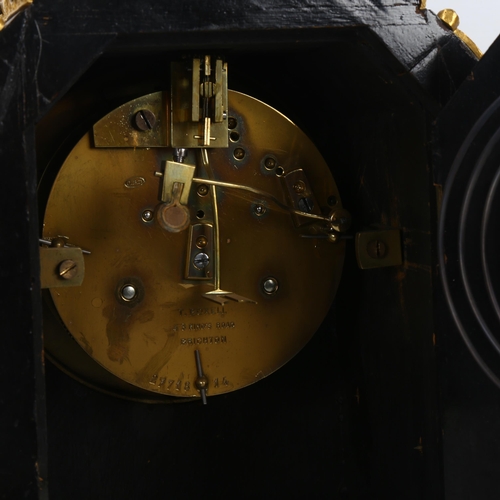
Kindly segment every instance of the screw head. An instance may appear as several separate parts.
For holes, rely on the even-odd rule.
[[[193,263],[194,267],[195,267],[199,270],[201,270],[208,266],[210,261],[209,257],[206,253],[200,252],[194,256]]]
[[[263,291],[268,295],[272,295],[274,294],[278,291],[279,285],[278,281],[276,278],[272,277],[268,277],[263,281],[262,286]]]
[[[261,205],[256,205],[254,208],[254,212],[258,217],[262,216],[267,212],[267,208],[265,206]]]
[[[336,196],[332,195],[328,197],[327,201],[329,206],[333,206],[337,204],[337,200]]]
[[[303,212],[308,213],[312,213],[314,207],[314,203],[310,197],[303,197],[299,199],[298,204],[298,208]]]
[[[59,277],[66,280],[72,279],[76,276],[78,269],[77,264],[72,260],[68,259],[63,261],[59,264],[58,271]]]
[[[366,249],[368,254],[371,258],[378,259],[384,258],[387,254],[387,247],[385,243],[381,240],[373,240],[368,243]]]
[[[197,194],[200,196],[205,196],[208,194],[209,190],[208,186],[204,184],[202,184],[198,186],[197,190]]]
[[[330,222],[331,226],[335,231],[340,232],[344,232],[348,230],[351,224],[351,215],[347,210],[343,209],[338,209],[333,211],[330,215]]]
[[[153,211],[149,210],[145,210],[142,214],[142,217],[141,217],[144,222],[149,222],[153,220],[154,216],[154,215]]]
[[[127,284],[122,287],[120,294],[122,299],[128,302],[129,301],[133,300],[136,296],[137,295],[137,291],[135,287],[131,284]]]
[[[229,129],[233,129],[236,128],[237,124],[237,120],[233,117],[229,117],[228,122],[228,127]]]
[[[294,192],[298,194],[305,192],[305,187],[306,187],[304,182],[300,180],[293,185]]]
[[[156,117],[150,110],[144,109],[138,111],[134,116],[133,122],[138,129],[142,131],[147,131],[153,129],[156,123]]]
[[[235,159],[240,160],[242,160],[245,156],[245,150],[242,148],[236,148],[234,151],[233,155]]]
[[[266,169],[271,170],[276,167],[277,163],[276,159],[272,157],[266,157],[264,161],[264,165]]]
[[[199,236],[196,241],[196,246],[200,249],[204,248],[207,245],[208,241],[206,237],[204,236]]]

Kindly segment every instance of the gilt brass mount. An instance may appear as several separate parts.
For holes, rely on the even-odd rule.
[[[33,0],[0,0],[0,31],[20,12],[31,5],[33,2]]]

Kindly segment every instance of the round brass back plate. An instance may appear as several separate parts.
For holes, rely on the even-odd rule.
[[[334,208],[342,208],[336,184],[323,158],[305,134],[280,113],[252,97],[229,91],[229,148],[201,150],[189,149],[186,163],[196,166],[195,177],[244,187],[240,188],[192,182],[187,205],[190,216],[189,228],[173,233],[161,226],[155,213],[161,206],[162,178],[156,175],[173,156],[172,148],[95,148],[91,131],[80,140],[68,156],[55,181],[46,207],[43,237],[49,239],[65,235],[70,243],[92,252],[85,256],[85,276],[82,286],[50,289],[53,302],[68,331],[93,360],[117,377],[144,390],[171,396],[200,397],[195,350],[199,354],[209,396],[236,390],[258,381],[284,364],[304,346],[321,323],[332,302],[339,281],[345,248],[343,240],[332,243],[321,230],[324,221],[304,218],[287,210],[295,207],[325,216]],[[217,247],[220,260],[220,294],[206,294],[214,291],[217,277]]]

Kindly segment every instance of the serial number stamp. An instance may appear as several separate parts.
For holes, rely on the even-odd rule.
[[[161,377],[157,374],[153,374],[148,384],[155,387],[154,388],[163,392],[180,393],[182,392],[187,393],[191,392],[194,388],[189,379],[189,374],[186,381],[184,374],[173,378],[167,377]],[[209,381],[209,388],[212,387],[216,389],[228,387],[233,384],[225,377],[221,377],[217,376],[210,380]]]
[[[180,339],[180,345],[191,345],[212,344],[220,344],[227,343],[227,336],[211,336],[209,337],[184,337]]]

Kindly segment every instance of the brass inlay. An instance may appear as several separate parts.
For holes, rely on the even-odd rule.
[[[343,239],[332,245],[323,233],[307,238],[301,237],[309,226],[295,227],[291,213],[311,218],[311,223],[327,231],[330,220],[329,198],[338,200],[336,210],[342,207],[336,184],[323,158],[308,137],[283,115],[258,100],[236,92],[229,92],[229,114],[238,122],[239,146],[247,152],[243,161],[235,160],[232,148],[202,148],[196,156],[190,149],[186,158],[197,165],[186,205],[190,227],[205,223],[214,229],[195,237],[192,231],[168,232],[158,222],[161,187],[155,174],[176,152],[170,147],[93,147],[91,131],[78,142],[61,167],[46,205],[43,238],[48,241],[63,233],[93,254],[85,260],[85,279],[80,287],[58,288],[50,291],[53,303],[69,332],[94,361],[123,381],[155,394],[200,398],[204,388],[208,397],[242,388],[273,372],[294,356],[314,334],[329,309],[340,279],[345,247]],[[305,214],[294,209],[284,194],[282,174],[302,168],[320,214]],[[204,254],[212,258],[214,280],[192,280],[185,260],[194,253],[202,269]],[[70,366],[63,350],[53,354],[59,365]],[[48,345],[58,345],[57,333],[47,330]],[[201,377],[194,358],[197,349],[203,364]],[[277,161],[270,171],[261,162],[270,157]],[[279,286],[269,292],[271,276]],[[229,131],[224,120],[226,139]],[[147,98],[139,106],[148,106]],[[132,101],[127,109],[136,109]]]

